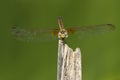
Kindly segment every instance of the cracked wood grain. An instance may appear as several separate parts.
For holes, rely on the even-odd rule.
[[[81,61],[81,53],[79,48],[75,48],[77,49],[74,51],[66,44],[64,44],[62,40],[59,40],[58,47],[58,69],[57,76],[57,80],[82,80],[82,76]]]

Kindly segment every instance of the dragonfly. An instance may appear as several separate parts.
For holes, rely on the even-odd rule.
[[[113,24],[103,24],[88,26],[79,26],[67,28],[65,28],[63,24],[62,17],[58,17],[58,24],[59,28],[48,28],[40,29],[42,28],[36,29],[24,29],[16,26],[12,27],[12,35],[14,35],[15,39],[22,40],[26,40],[30,41],[33,40],[42,41],[40,40],[44,41],[49,40],[53,40],[57,38],[63,40],[63,41],[67,38],[68,38],[69,35],[78,34],[79,38],[80,37],[83,35],[84,36],[85,34],[89,34],[88,35],[92,33],[92,34],[96,34],[101,33],[112,31],[116,28],[115,27]]]

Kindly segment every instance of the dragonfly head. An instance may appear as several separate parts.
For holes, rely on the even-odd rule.
[[[58,37],[59,39],[63,39],[68,37],[67,31],[65,30],[61,30],[60,32],[59,30]]]

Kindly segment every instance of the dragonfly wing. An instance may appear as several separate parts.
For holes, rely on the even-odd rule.
[[[52,28],[54,29],[23,29],[19,27],[12,27],[12,35],[16,38],[14,39],[25,41],[47,41],[56,39],[57,35],[59,30],[57,29]]]
[[[80,38],[86,36],[93,35],[100,34],[104,33],[109,32],[115,29],[115,26],[111,24],[100,24],[100,25],[86,26],[77,27],[69,28],[67,30],[69,34],[71,34],[76,33],[79,37]]]

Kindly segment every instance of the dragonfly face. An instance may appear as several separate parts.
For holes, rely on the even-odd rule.
[[[68,34],[66,30],[61,30],[63,31],[59,31],[58,34],[58,38],[60,39],[64,39],[68,37]]]
[[[73,27],[67,28],[65,29],[63,24],[62,19],[60,16],[58,19],[59,30],[58,28],[48,28],[50,29],[46,28],[44,28],[40,29],[42,28],[36,29],[23,29],[19,27],[12,27],[12,33],[16,39],[21,40],[25,41],[23,40],[32,41],[30,40],[40,41],[47,41],[56,39],[57,36],[58,38],[63,40],[64,39],[68,37],[68,35],[74,34],[78,34],[75,36],[78,36],[78,38],[84,37],[86,35],[102,33],[111,31],[115,29],[115,26],[111,24],[103,24],[97,25],[87,26],[83,26]]]

